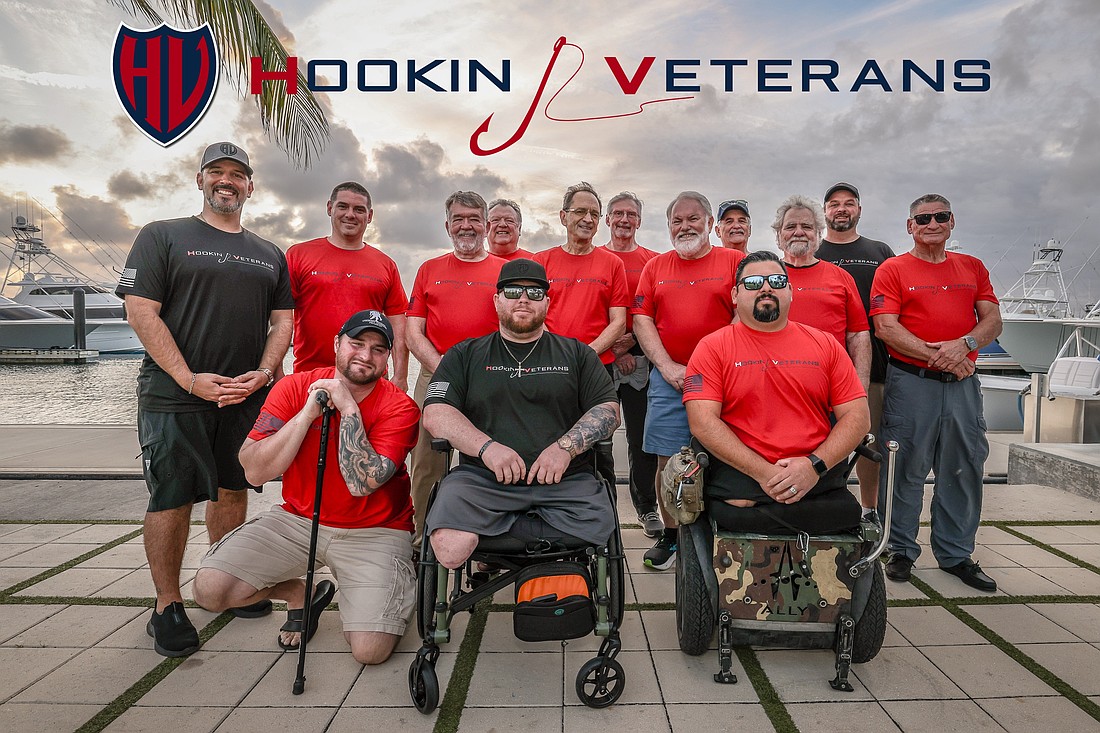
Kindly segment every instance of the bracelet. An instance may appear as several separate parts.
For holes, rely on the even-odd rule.
[[[492,443],[496,442],[495,440],[490,438],[490,439],[486,441],[480,449],[478,453],[478,460],[481,460],[484,454],[487,449]]]
[[[196,380],[198,374],[192,372],[191,376],[190,385],[187,392],[190,395],[192,395]]]
[[[265,386],[269,387],[273,384],[274,380],[274,375],[272,370],[265,368],[261,367],[257,369],[263,373],[268,376],[269,380]]]

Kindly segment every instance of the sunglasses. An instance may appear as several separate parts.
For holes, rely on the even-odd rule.
[[[513,300],[519,299],[525,293],[530,301],[542,301],[546,296],[546,289],[538,286],[522,286],[517,285],[513,286],[505,286],[498,291],[504,294],[505,298]]]
[[[761,275],[751,275],[743,277],[737,284],[742,285],[748,290],[753,291],[761,289],[766,281],[771,288],[776,290],[783,289],[788,287],[788,276],[785,274],[772,274],[767,276]]]
[[[937,223],[943,224],[948,222],[951,218],[952,212],[947,210],[930,214],[926,213],[922,214],[917,214],[912,217],[913,221],[918,225],[923,226],[928,225],[934,217]]]

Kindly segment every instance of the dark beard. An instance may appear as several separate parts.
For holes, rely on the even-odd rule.
[[[519,323],[509,315],[501,315],[501,325],[510,332],[517,335],[524,335],[532,333],[544,325],[545,317],[540,318],[536,315],[533,320],[528,323]]]
[[[828,227],[832,230],[838,232],[845,232],[854,229],[859,221],[859,217],[854,217],[843,223],[838,223],[834,220],[827,220]]]
[[[754,303],[753,319],[761,323],[768,323],[776,321],[779,316],[779,312],[778,303],[773,303],[774,307],[768,308],[764,308],[760,300]]]
[[[353,372],[349,364],[345,364],[341,367],[337,366],[341,374],[351,383],[360,386],[366,386],[375,382],[380,378],[381,374],[377,371],[364,375],[358,375]]]

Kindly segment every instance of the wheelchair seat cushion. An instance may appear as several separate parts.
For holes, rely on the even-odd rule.
[[[718,527],[729,531],[768,534],[789,534],[792,527],[812,535],[829,534],[852,531],[858,526],[861,514],[860,504],[846,486],[813,493],[795,504],[781,504],[768,500],[754,507],[738,507],[730,505],[721,500],[708,497],[707,506],[708,511]]]
[[[564,477],[560,483],[552,485],[526,484],[501,485],[490,471],[474,466],[459,466],[447,475],[436,490],[432,506],[426,518],[426,536],[440,527],[474,533],[483,537],[496,537],[508,533],[518,518],[534,509],[544,522],[563,536],[570,535],[595,546],[605,543],[615,527],[615,510],[603,485],[590,473],[576,473]]]

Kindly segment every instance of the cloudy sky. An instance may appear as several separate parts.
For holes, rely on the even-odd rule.
[[[627,188],[646,202],[640,242],[656,250],[669,249],[663,209],[678,190],[698,189],[716,203],[726,198],[747,198],[755,220],[751,248],[774,248],[771,221],[779,201],[796,192],[818,197],[836,179],[860,186],[864,211],[860,232],[907,251],[906,205],[917,196],[934,190],[952,199],[961,249],[984,258],[1001,293],[1026,269],[1035,243],[1053,238],[1064,242],[1067,280],[1083,269],[1073,288],[1081,302],[1100,299],[1100,258],[1095,231],[1100,184],[1100,105],[1094,75],[1100,67],[1100,4],[1093,0],[1030,0],[754,1],[559,3],[540,0],[402,3],[342,0],[273,0],[256,3],[295,56],[310,59],[395,59],[400,71],[396,93],[322,93],[333,136],[312,169],[298,171],[262,133],[253,105],[223,79],[208,114],[185,138],[165,149],[147,139],[123,114],[112,83],[111,49],[120,23],[149,27],[105,0],[0,0],[0,223],[9,224],[4,212],[38,213],[36,199],[66,225],[42,213],[49,243],[89,270],[110,251],[120,260],[141,224],[197,212],[201,204],[193,176],[204,145],[224,138],[239,142],[253,157],[256,193],[245,209],[245,225],[283,246],[329,232],[324,201],[335,182],[358,179],[372,189],[376,213],[367,237],[397,260],[408,288],[419,262],[447,250],[442,201],[459,188],[518,200],[524,208],[524,246],[539,250],[564,240],[557,213],[563,188],[583,178],[607,197]],[[511,61],[511,92],[487,84],[457,92],[405,91],[407,60],[476,59],[495,72]],[[494,148],[512,135],[527,111],[559,35],[576,45],[563,47],[537,112],[520,142],[490,157],[471,154],[469,137],[490,114],[494,115],[481,145]],[[954,92],[954,62],[961,59],[989,59],[991,87],[987,92]],[[791,59],[791,92],[758,92],[755,66],[760,59]],[[913,92],[901,92],[904,58],[929,71],[945,60],[947,91],[931,91],[918,79]],[[816,83],[801,92],[800,64],[805,59],[836,61],[838,92]],[[697,92],[667,92],[665,61],[695,59]],[[625,96],[603,57],[616,57],[629,78],[645,56],[657,57],[636,95]],[[873,84],[849,91],[868,59],[876,61],[893,92]],[[715,59],[745,59],[730,93]],[[569,122],[551,120],[627,114],[644,101],[686,96],[690,98],[647,105],[641,115]]]

